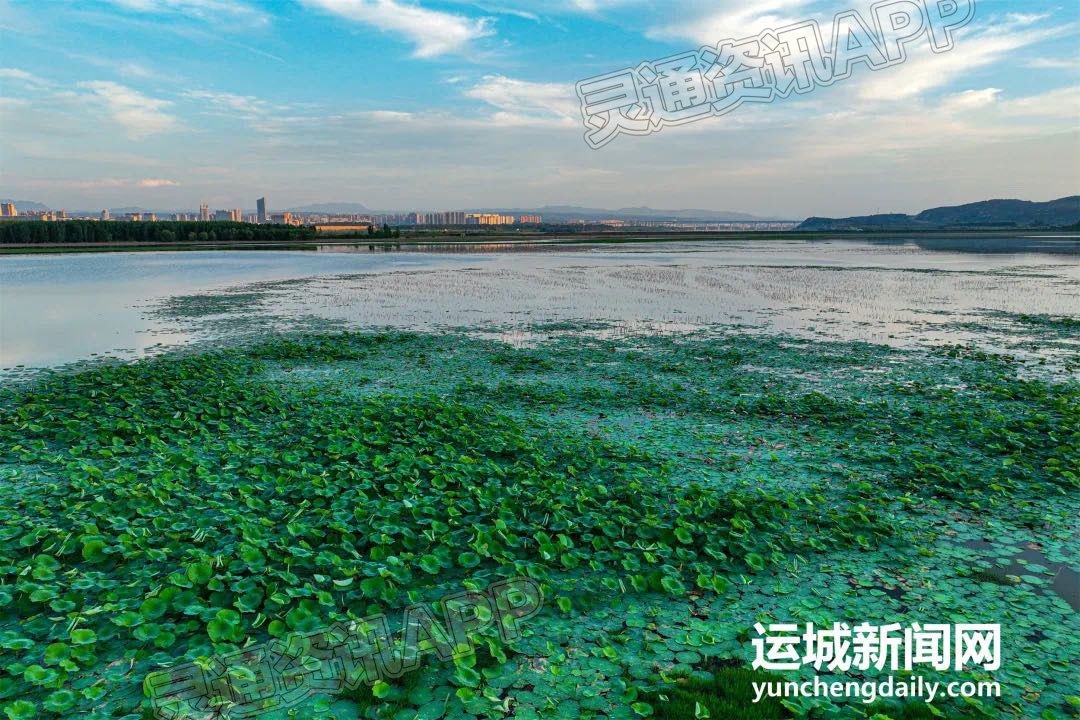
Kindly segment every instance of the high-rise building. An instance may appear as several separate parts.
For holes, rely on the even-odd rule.
[[[517,219],[513,216],[502,215],[490,213],[472,213],[467,215],[465,220],[466,224],[493,225],[513,225]]]
[[[109,209],[103,209],[101,212],[100,219],[103,221],[108,221],[111,219],[111,215]]]
[[[243,214],[241,209],[234,209],[231,214],[231,220],[234,222],[243,222]]]
[[[9,217],[17,217],[17,212],[14,203],[8,202],[0,205],[0,216]]]
[[[201,204],[199,211],[199,217],[200,221],[210,221],[210,215],[209,206],[206,204]]]
[[[265,197],[262,197],[257,200],[257,222],[264,225],[268,220],[266,209],[266,201]]]

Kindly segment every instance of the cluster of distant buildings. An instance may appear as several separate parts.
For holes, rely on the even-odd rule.
[[[63,210],[30,210],[23,213],[18,213],[14,205],[9,203],[0,214],[0,219],[12,219],[16,218],[26,220],[61,221],[72,219],[84,219],[80,217],[69,217],[67,211]]]
[[[273,214],[267,213],[266,197],[256,200],[256,213],[245,215],[244,211],[238,208],[234,209],[219,209],[211,211],[209,205],[201,203],[198,213],[174,213],[172,219],[176,221],[200,221],[204,222],[217,221],[258,224],[275,224],[298,225],[302,224],[301,218],[289,212]],[[104,215],[102,219],[107,219]]]
[[[401,224],[426,226],[492,225],[537,224],[543,223],[540,215],[524,215],[518,216],[493,213],[468,213],[464,211],[451,211],[447,212],[414,212],[403,216]]]
[[[685,232],[773,232],[794,230],[800,223],[791,221],[714,221],[710,222],[698,221],[647,220],[611,219],[585,220],[580,219],[566,220],[567,225],[582,225],[591,226],[600,225],[613,229],[648,229]]]
[[[464,211],[438,211],[436,212],[415,212],[392,214],[344,215],[310,213],[303,215],[304,224],[311,225],[321,234],[338,234],[364,232],[370,228],[411,226],[420,227],[445,228],[464,226],[502,226],[522,224],[541,225],[542,217],[538,215],[524,215],[518,216],[493,213],[471,213]]]
[[[201,204],[198,213],[175,213],[171,218],[176,221],[198,221],[207,222],[211,221],[242,222],[254,224],[275,224],[298,225],[302,224],[301,218],[289,212],[273,214],[267,213],[266,198],[259,198],[256,203],[256,213],[245,215],[242,209],[219,209],[211,211],[210,207],[206,204]]]
[[[160,219],[180,221],[217,221],[262,224],[277,224],[314,227],[321,234],[356,234],[383,227],[417,227],[448,228],[468,226],[507,226],[542,225],[543,217],[535,214],[512,215],[488,212],[446,211],[431,211],[390,214],[366,214],[295,212],[268,213],[266,197],[256,200],[256,213],[247,215],[242,209],[211,209],[208,204],[201,204],[197,213],[181,212],[166,215]],[[609,219],[561,219],[560,224],[586,226],[601,226],[613,229],[648,229],[685,232],[786,231],[794,229],[799,223],[779,221],[744,221],[706,222],[613,218]],[[70,217],[65,210],[30,210],[19,214],[13,202],[0,203],[0,219],[16,218],[55,221],[74,219],[115,221],[156,222],[160,216],[151,212],[129,212],[113,216],[107,208],[99,214]]]
[[[304,219],[298,215],[288,212],[273,214],[267,213],[266,198],[259,198],[256,203],[257,211],[253,214],[246,214],[240,209],[218,209],[212,211],[207,204],[201,204],[197,213],[181,212],[160,216],[153,212],[130,212],[114,215],[108,208],[92,215],[70,215],[64,210],[29,210],[19,213],[14,203],[9,202],[0,204],[0,218],[18,218],[26,220],[59,221],[72,219],[109,221],[154,222],[159,220],[188,221],[213,221],[244,222],[256,224],[276,224],[299,225],[304,224]]]
[[[198,213],[180,212],[162,216],[152,212],[131,212],[113,215],[109,209],[103,209],[100,214],[71,216],[65,210],[30,210],[19,214],[13,203],[3,203],[0,207],[0,217],[50,221],[76,219],[108,221],[155,222],[160,219],[179,221],[211,221],[242,222],[258,224],[313,225],[319,229],[331,232],[335,230],[365,230],[372,226],[472,226],[541,225],[541,215],[506,215],[495,213],[472,213],[464,211],[414,212],[394,214],[346,215],[290,212],[268,213],[266,199],[260,197],[256,203],[256,213],[247,215],[240,208],[211,210],[209,204],[200,204]]]

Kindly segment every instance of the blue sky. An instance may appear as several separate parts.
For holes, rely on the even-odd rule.
[[[786,217],[904,211],[994,197],[1050,198],[1080,192],[1080,2],[978,0],[974,21],[956,32],[954,49],[941,55],[913,43],[907,62],[875,73],[859,67],[850,79],[808,93],[644,137],[622,137],[596,152],[586,147],[574,83],[587,77],[812,18],[826,26],[843,9],[869,10],[863,0],[671,0],[661,3],[626,0],[483,1],[379,0],[0,0],[0,194],[72,209],[135,205],[153,208],[250,207],[264,193],[275,208],[324,201],[360,202],[377,209],[540,206],[547,204],[727,209]]]

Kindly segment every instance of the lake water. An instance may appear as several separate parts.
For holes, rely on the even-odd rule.
[[[971,323],[1001,323],[1002,312],[1080,317],[1080,235],[1000,238],[961,237],[908,240],[731,240],[591,246],[476,246],[388,252],[361,246],[326,246],[298,251],[198,251],[20,255],[0,256],[0,364],[6,377],[25,373],[25,368],[54,366],[104,355],[138,357],[171,346],[240,334],[315,324],[360,328],[391,327],[426,330],[465,327],[521,344],[531,340],[530,324],[563,320],[608,322],[616,332],[674,332],[721,324],[744,324],[767,330],[904,345],[949,341],[994,344],[1001,339]]]

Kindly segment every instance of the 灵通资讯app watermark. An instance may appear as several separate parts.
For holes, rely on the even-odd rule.
[[[156,717],[162,720],[184,720],[194,717],[212,717],[230,720],[259,717],[273,711],[287,711],[316,696],[331,696],[366,685],[373,687],[419,669],[425,656],[455,663],[476,653],[478,641],[486,635],[508,643],[521,637],[521,624],[539,613],[544,598],[540,585],[532,578],[518,577],[493,583],[481,592],[458,592],[440,599],[434,606],[440,608],[437,617],[430,604],[417,603],[404,609],[398,638],[392,631],[387,614],[378,614],[305,632],[299,632],[223,655],[195,659],[146,676],[143,686]]]
[[[814,19],[738,40],[728,39],[694,50],[580,81],[576,87],[586,131],[585,140],[594,150],[604,146],[621,134],[648,135],[663,129],[730,113],[744,103],[766,103],[795,94],[804,94],[850,77],[858,64],[875,71],[901,64],[907,59],[907,46],[924,39],[934,53],[942,53],[953,49],[955,31],[973,20],[976,0],[884,0],[873,5],[867,18],[854,9],[835,15],[831,28],[823,29]]]

